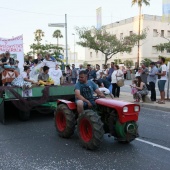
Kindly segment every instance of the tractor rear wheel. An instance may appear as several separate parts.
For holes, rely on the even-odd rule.
[[[60,104],[57,108],[55,112],[54,111],[55,122],[55,126],[57,131],[59,135],[60,136],[66,138],[67,138],[71,137],[74,133],[76,121],[75,118],[75,114],[67,107],[68,106],[64,104]]]
[[[78,125],[77,127],[78,135],[83,146],[84,147],[87,149],[93,150],[99,148],[100,145],[102,141],[104,133],[103,126],[103,124],[100,118],[97,114],[97,113],[92,110],[85,110],[84,113],[81,114],[78,119]]]

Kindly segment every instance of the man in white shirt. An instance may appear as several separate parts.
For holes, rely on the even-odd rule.
[[[165,85],[167,78],[167,68],[165,64],[165,58],[161,57],[159,61],[161,65],[160,69],[158,73],[156,73],[160,78],[158,82],[158,86],[160,93],[161,99],[157,102],[160,104],[165,104]]]

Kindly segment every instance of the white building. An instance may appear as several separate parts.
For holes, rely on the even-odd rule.
[[[140,63],[144,58],[148,58],[153,61],[157,61],[159,55],[167,57],[169,57],[170,53],[170,51],[158,52],[155,47],[157,45],[161,43],[167,43],[169,38],[170,41],[170,27],[169,23],[165,22],[162,21],[162,17],[160,16],[146,15],[142,15],[141,18],[141,33],[143,29],[147,29],[147,37],[144,41],[140,41],[140,52],[139,57]],[[114,34],[120,39],[133,33],[134,33],[138,34],[139,22],[139,17],[137,16],[113,23],[105,26],[106,30],[112,34]],[[104,64],[104,56],[105,55],[100,52],[96,53],[94,50],[88,49],[86,47],[85,54],[85,61],[93,65],[99,64],[102,65]],[[122,61],[129,60],[133,60],[135,64],[136,61],[137,63],[137,46],[136,46],[132,49],[132,53],[119,53],[113,56],[108,62],[108,64],[116,59],[121,59]]]

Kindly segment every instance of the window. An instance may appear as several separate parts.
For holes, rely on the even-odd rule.
[[[96,58],[98,58],[98,52],[96,52]]]
[[[167,37],[170,37],[170,30],[168,30],[167,33]]]
[[[157,29],[153,29],[153,37],[157,37],[158,36],[158,32]]]
[[[124,39],[123,38],[123,33],[120,33],[120,40]]]
[[[152,46],[152,53],[155,54],[157,53],[157,50],[155,46]]]
[[[92,52],[90,52],[90,56],[92,59]]]
[[[164,37],[164,30],[161,30],[161,37]]]
[[[133,31],[129,31],[129,35],[133,35]]]

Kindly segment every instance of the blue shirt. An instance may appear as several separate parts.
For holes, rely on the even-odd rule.
[[[114,70],[115,69],[111,67],[108,72],[108,80],[111,81],[111,76]]]
[[[89,100],[93,99],[93,94],[96,89],[98,89],[97,85],[92,81],[90,80],[88,80],[86,84],[78,82],[77,84],[76,82],[75,89],[76,90],[80,90],[80,94],[86,99]]]
[[[156,74],[158,71],[157,67],[155,65],[151,70],[148,75],[147,81],[149,82],[153,82],[156,83],[157,79],[158,76]]]

